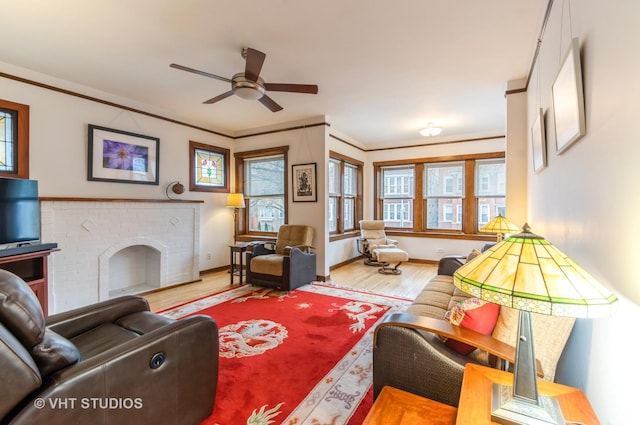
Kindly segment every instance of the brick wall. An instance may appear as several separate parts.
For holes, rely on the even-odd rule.
[[[199,279],[199,248],[200,202],[81,200],[52,200],[42,199],[41,204],[41,238],[43,243],[56,242],[61,250],[50,257],[49,268],[49,313],[55,313],[97,302],[109,298],[109,280],[112,275],[121,279],[128,275],[137,275],[136,271],[110,271],[111,258],[116,255],[133,255],[125,248],[145,246],[159,255],[148,256],[155,259],[152,263],[143,265],[139,264],[143,256],[137,255],[128,261],[120,260],[114,263],[122,267],[127,264],[137,267],[151,267],[160,269],[150,274],[155,281],[145,283],[152,287],[163,287]],[[115,285],[120,289],[127,286],[127,282],[119,282]]]

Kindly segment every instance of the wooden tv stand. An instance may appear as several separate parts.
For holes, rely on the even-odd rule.
[[[29,285],[36,295],[39,301],[46,318],[48,314],[48,256],[52,253],[60,250],[57,248],[43,250],[0,257],[0,268],[11,272],[19,276]]]

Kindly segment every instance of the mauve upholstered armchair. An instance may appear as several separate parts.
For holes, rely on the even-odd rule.
[[[313,228],[305,225],[281,225],[278,232],[277,240],[273,249],[266,248],[265,243],[254,244],[251,250],[246,253],[246,282],[252,284],[262,286],[274,287],[284,291],[290,291],[316,280],[316,253],[311,251],[311,246],[314,234]]]
[[[0,395],[0,424],[190,424],[197,424],[211,414],[214,406],[218,375],[218,330],[215,321],[205,316],[196,316],[176,321],[150,312],[146,299],[136,296],[120,297],[45,318],[35,294],[21,278],[5,270],[0,270],[0,368],[2,375]]]

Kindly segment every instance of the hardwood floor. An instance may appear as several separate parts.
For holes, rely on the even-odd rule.
[[[378,267],[364,265],[362,260],[358,260],[331,271],[328,283],[357,289],[368,290],[400,297],[413,299],[430,279],[437,273],[437,265],[417,263],[404,263],[399,267],[403,272],[399,275],[386,275],[378,273]],[[227,271],[221,271],[202,275],[202,281],[192,283],[149,293],[143,295],[148,301],[152,311],[159,311],[222,291],[229,288],[229,275]]]

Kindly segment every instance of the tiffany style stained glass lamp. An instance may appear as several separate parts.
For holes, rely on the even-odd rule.
[[[498,215],[491,220],[479,229],[480,232],[487,233],[495,233],[497,236],[497,242],[502,241],[504,234],[510,234],[514,233],[519,232],[520,229],[514,224],[502,215]]]
[[[512,235],[461,267],[454,274],[454,284],[460,289],[481,299],[520,310],[519,317],[513,387],[494,384],[492,396],[492,421],[504,424],[565,424],[558,402],[554,398],[538,394],[530,312],[540,313],[549,315],[588,318],[610,314],[618,298],[602,286],[584,270],[542,237],[531,233],[529,225],[525,224],[521,233]]]

